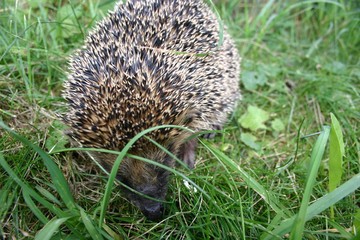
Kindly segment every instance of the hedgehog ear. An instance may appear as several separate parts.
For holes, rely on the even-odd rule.
[[[189,140],[181,145],[179,152],[179,158],[182,159],[185,164],[187,164],[190,169],[193,169],[195,164],[196,151],[197,143],[198,140],[196,138]]]

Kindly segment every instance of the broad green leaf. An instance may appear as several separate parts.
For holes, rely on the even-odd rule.
[[[259,129],[266,129],[266,127],[264,124],[269,118],[269,113],[255,106],[249,105],[246,113],[241,116],[239,120],[239,124],[240,123],[242,127],[247,128],[253,131],[255,131]]]
[[[344,145],[342,132],[341,127],[336,117],[331,112],[331,127],[329,145],[330,143],[329,158],[329,192],[333,191],[336,187],[340,184],[342,175],[342,165],[344,153]],[[335,215],[333,207],[330,207],[330,217],[333,219]]]
[[[225,152],[233,149],[234,148],[233,144],[229,143],[224,143],[223,145],[222,143],[220,150],[221,148],[221,151]]]
[[[60,226],[70,218],[68,217],[64,218],[60,218],[60,219],[55,218],[51,220],[36,234],[35,239],[36,240],[48,240],[57,232],[58,232]]]
[[[247,71],[243,71],[241,75],[242,82],[244,85],[245,89],[250,90],[256,90],[256,89],[258,86],[262,86],[267,82],[267,78],[265,74],[263,72]]]
[[[271,125],[272,129],[278,132],[280,132],[284,130],[285,128],[285,126],[283,122],[278,118],[274,119],[271,123]]]
[[[68,143],[68,139],[65,137],[63,132],[65,129],[65,125],[58,121],[54,121],[50,130],[49,131],[49,135],[46,140],[45,145],[48,151],[51,152],[62,149],[65,149],[65,145]]]
[[[340,183],[342,174],[342,161],[344,154],[344,146],[343,137],[340,124],[339,123],[335,116],[331,113],[331,119],[332,125],[331,123],[330,140],[330,144],[329,167],[329,191],[333,191]]]
[[[261,147],[258,143],[256,143],[257,138],[251,134],[247,133],[241,133],[241,136],[240,137],[241,141],[245,143],[245,144],[251,148],[252,148],[258,151],[259,149],[260,151]]]
[[[270,64],[266,63],[268,64],[259,64],[257,67],[257,68],[259,72],[263,72],[267,75],[265,76],[275,77],[279,75],[282,71],[281,66],[273,63],[274,64]],[[282,80],[281,83],[283,84]]]
[[[330,72],[333,73],[337,74],[344,73],[346,70],[346,65],[343,63],[338,61],[334,61],[334,62],[327,64],[324,65],[324,68]]]

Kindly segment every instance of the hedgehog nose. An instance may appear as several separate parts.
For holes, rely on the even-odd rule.
[[[146,217],[148,219],[152,221],[157,221],[161,219],[162,217],[164,208],[162,204],[158,202],[155,203],[149,206],[144,207],[143,212],[143,213]]]

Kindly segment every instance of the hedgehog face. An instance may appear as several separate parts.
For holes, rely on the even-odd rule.
[[[162,168],[149,163],[146,163],[142,161],[126,157],[123,160],[117,174],[117,179],[128,187],[120,186],[121,194],[138,207],[145,216],[150,220],[158,220],[162,217],[164,208],[162,203],[166,196],[169,176],[169,172]],[[150,154],[141,154],[146,158],[159,162],[170,167],[174,165],[174,161],[168,156],[160,150],[158,151],[149,151]],[[112,155],[101,153],[92,153],[91,155],[96,159],[109,171],[116,158],[116,155]]]
[[[165,198],[167,190],[169,172],[159,167],[136,160],[132,159],[124,159],[124,163],[120,168],[117,178],[123,183],[132,189],[121,187],[122,193],[125,197],[138,207],[145,216],[150,220],[158,220],[162,217],[164,208],[162,202]],[[130,169],[127,166],[133,165]]]
[[[126,188],[122,187],[122,192],[126,198],[136,205],[145,216],[148,220],[156,221],[161,219],[163,215],[164,209],[162,202],[165,197],[167,187],[165,183],[163,186],[157,187],[158,186],[144,184],[144,185],[138,187],[137,191],[141,193],[135,193],[131,191]]]

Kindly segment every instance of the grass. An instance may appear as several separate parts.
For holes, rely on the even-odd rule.
[[[168,194],[165,219],[158,223],[147,221],[136,208],[122,198],[117,188],[109,187],[108,179],[97,167],[85,161],[75,151],[60,151],[70,146],[62,133],[64,127],[55,116],[65,110],[60,96],[63,82],[66,78],[67,57],[82,44],[84,38],[98,20],[104,17],[108,9],[113,9],[114,1],[10,1],[0,1],[0,231],[2,238],[26,239],[30,238],[121,239],[280,239],[284,236],[291,239],[355,239],[360,229],[359,161],[360,77],[360,37],[358,27],[360,23],[360,5],[354,1],[336,0],[300,1],[249,1],[214,1],[218,12],[228,27],[242,56],[241,84],[243,99],[224,131],[211,141],[203,140],[198,150],[196,169],[192,171],[180,168],[175,171]],[[195,188],[185,186],[183,179],[188,180]]]

